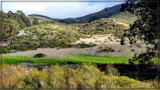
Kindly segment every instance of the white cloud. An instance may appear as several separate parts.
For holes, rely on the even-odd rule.
[[[6,12],[10,10],[15,12],[17,10],[21,10],[27,13],[30,12],[42,11],[43,10],[47,7],[45,6],[47,6],[51,3],[44,2],[46,3],[38,2],[3,2],[2,5],[3,12],[4,10]]]
[[[63,18],[78,17],[82,16],[99,11],[105,8],[106,7],[110,7],[117,4],[121,3],[123,2],[3,2],[2,7],[4,12],[8,12],[10,10],[14,12],[18,10],[22,10],[26,15],[31,14],[40,14],[48,16],[54,18]]]

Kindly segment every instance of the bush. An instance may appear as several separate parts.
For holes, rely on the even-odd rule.
[[[96,83],[100,76],[100,72],[98,68],[96,66],[92,65],[90,65],[84,64],[84,65],[76,70],[76,76],[75,76],[78,81],[80,85],[79,89],[80,88],[95,88]]]
[[[25,68],[21,66],[9,65],[3,65],[2,68],[3,68],[2,71],[2,78],[3,76],[2,81],[2,86],[0,87],[5,88],[14,88],[19,81],[20,83],[20,81],[27,73],[26,69]],[[1,73],[0,75],[1,77]]]
[[[155,79],[151,81],[150,80],[151,86],[151,88],[157,88],[158,86],[158,79],[157,78]]]
[[[10,53],[11,52],[9,48],[4,46],[0,46],[0,54],[5,53]]]
[[[139,48],[142,48],[142,46],[140,45],[135,45]]]
[[[89,64],[85,64],[75,69],[70,68],[65,65],[64,66],[54,65],[48,68],[47,67],[42,69],[43,70],[39,71],[36,69],[32,71],[31,71],[26,74],[26,70],[22,67],[18,66],[12,66],[14,65],[9,66],[9,65],[4,66],[2,76],[3,74],[3,81],[2,88],[37,88],[35,89],[42,88],[98,88],[96,89],[101,88],[150,88],[152,84],[145,82],[143,82],[129,78],[124,76],[119,76],[107,75],[106,76],[104,72],[100,72],[98,68],[94,65]],[[111,66],[110,66],[110,67],[114,68]]]
[[[45,57],[46,55],[42,53],[37,53],[39,54],[35,54],[34,57],[36,58]]]
[[[19,88],[47,88],[48,84],[47,81],[48,83],[48,73],[44,68],[41,72],[36,70],[35,70],[31,72],[25,77],[22,79],[23,80],[19,82],[16,87]]]
[[[146,83],[146,84],[139,81],[137,81],[133,79],[127,78],[129,77],[122,76],[120,77],[119,77],[117,81],[117,85],[118,85],[122,88],[150,88],[150,84],[148,83]]]
[[[134,50],[136,49],[131,49],[132,52],[136,51]]]
[[[61,67],[57,65],[53,66],[49,68],[46,68],[41,71],[37,71],[37,70],[34,71],[29,73],[28,76],[24,77],[21,82],[20,81],[17,85],[17,88],[38,88],[36,89],[41,88],[66,88],[66,80],[67,70],[65,66]]]
[[[54,65],[56,66],[51,66],[53,67],[49,68],[48,73],[49,74],[48,83],[49,84],[51,88],[66,88],[66,84],[67,72],[67,67],[65,66],[61,67],[58,65]]]
[[[107,76],[103,73],[101,73],[101,75],[99,79],[96,84],[96,87],[99,88],[121,88],[117,85],[117,81],[118,77],[117,76],[111,77],[113,76]]]
[[[79,43],[75,45],[72,47],[83,48],[87,48],[96,46],[96,44],[92,44],[80,43],[82,44]]]
[[[101,75],[98,81],[97,82],[97,88],[150,88],[150,84],[148,83],[146,83],[132,79],[124,76],[119,76],[121,77],[115,76],[105,76],[104,72],[103,74],[102,72]]]
[[[153,64],[154,62],[152,60],[153,56],[151,56],[155,53],[151,53],[147,52],[148,53],[142,53],[138,55],[136,53],[132,59],[129,59],[129,64],[134,64],[139,63],[141,65],[149,64]]]
[[[101,49],[97,52],[115,52],[115,50],[113,48],[109,47],[100,47],[97,49]]]
[[[120,44],[123,45],[125,45],[125,39],[123,38],[121,38]]]
[[[106,71],[107,69],[107,74],[110,76],[115,76],[119,75],[117,68],[116,69],[113,65],[109,64],[108,66],[107,64]]]

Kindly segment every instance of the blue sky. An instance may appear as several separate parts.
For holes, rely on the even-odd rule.
[[[2,10],[7,13],[9,10],[15,12],[18,10],[22,10],[26,15],[33,14],[39,14],[49,16],[49,17],[62,19],[63,18],[73,18],[82,16],[99,11],[107,7],[111,7],[118,4],[119,4],[124,2],[3,2],[2,5]]]

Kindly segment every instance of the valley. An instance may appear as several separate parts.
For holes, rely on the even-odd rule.
[[[2,55],[1,65],[3,68],[1,72],[3,72],[2,76],[4,77],[2,80],[3,84],[0,88],[33,88],[37,89],[42,88],[94,88],[98,89],[103,88],[156,88],[157,80],[157,70],[158,60],[156,56],[152,57],[145,53],[151,51],[149,50],[153,50],[154,44],[147,44],[145,37],[139,37],[140,34],[138,33],[140,29],[134,29],[132,32],[131,29],[139,26],[133,25],[139,20],[138,16],[128,11],[122,12],[121,9],[123,4],[119,4],[114,6],[105,8],[95,13],[93,13],[83,16],[75,18],[70,18],[58,19],[38,14],[31,14],[27,16],[20,10],[14,13],[11,10],[7,13],[2,12],[3,16],[2,30],[5,30],[1,33],[3,36],[3,40],[0,52]],[[9,73],[13,75],[7,74]]]

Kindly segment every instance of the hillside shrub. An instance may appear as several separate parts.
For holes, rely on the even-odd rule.
[[[135,45],[139,48],[142,48],[142,46],[140,45]]]
[[[75,76],[78,81],[80,85],[79,89],[80,88],[95,88],[96,83],[100,76],[100,72],[98,68],[96,66],[92,65],[90,65],[84,64],[84,65],[76,70],[76,76]]]
[[[136,49],[131,49],[132,52],[136,51],[134,50]]]
[[[75,45],[73,45],[73,47],[80,48],[87,48],[96,46],[96,44],[89,44],[83,43],[79,43]]]
[[[57,65],[52,65],[54,66],[44,68],[41,70],[34,69],[31,71],[26,72],[26,71],[23,67],[19,66],[12,66],[14,65],[8,66],[10,65],[3,66],[3,81],[2,88],[33,88],[37,89],[44,88],[85,88],[98,88],[96,89],[105,88],[152,88],[152,84],[148,82],[143,82],[129,78],[125,76],[112,76],[107,74],[107,75],[103,72],[100,71],[95,65],[89,64],[83,64],[83,65],[77,68],[78,69],[73,69],[64,65],[63,66]]]
[[[143,82],[132,79],[124,76],[119,76],[121,77],[115,76],[106,76],[102,73],[101,77],[100,78],[97,82],[97,88],[150,88],[150,84],[148,83]]]
[[[19,82],[16,86],[18,88],[47,88],[48,84],[47,81],[48,83],[48,73],[44,68],[41,72],[37,70],[32,71]]]
[[[9,48],[4,46],[0,46],[0,54],[4,53],[8,53],[11,52]]]
[[[125,39],[123,38],[121,38],[120,43],[121,45],[125,45]]]
[[[138,63],[143,66],[143,65],[148,64],[153,64],[152,58],[153,56],[152,57],[153,53],[148,53],[150,52],[146,53],[142,53],[138,55],[136,53],[132,59],[129,59],[129,64],[134,64]]]
[[[67,72],[67,67],[65,66],[60,67],[59,65],[55,65],[55,66],[50,67],[48,71],[49,78],[48,79],[48,84],[49,84],[51,88],[66,88],[66,84]]]
[[[117,67],[116,69],[113,65],[109,64],[108,64],[106,68],[107,72],[108,75],[111,76],[115,76],[119,75],[119,73],[117,69]]]
[[[2,68],[2,74],[1,73],[0,76],[2,75],[2,84],[1,83],[2,86],[0,87],[5,88],[15,88],[16,84],[21,81],[21,80],[27,73],[26,69],[25,68],[21,66],[9,65],[4,65],[2,66],[3,70]]]
[[[37,53],[39,54],[35,54],[34,57],[36,58],[45,57],[46,55],[42,53]]]
[[[100,50],[96,52],[115,52],[115,50],[111,47],[99,47],[98,49]]]

